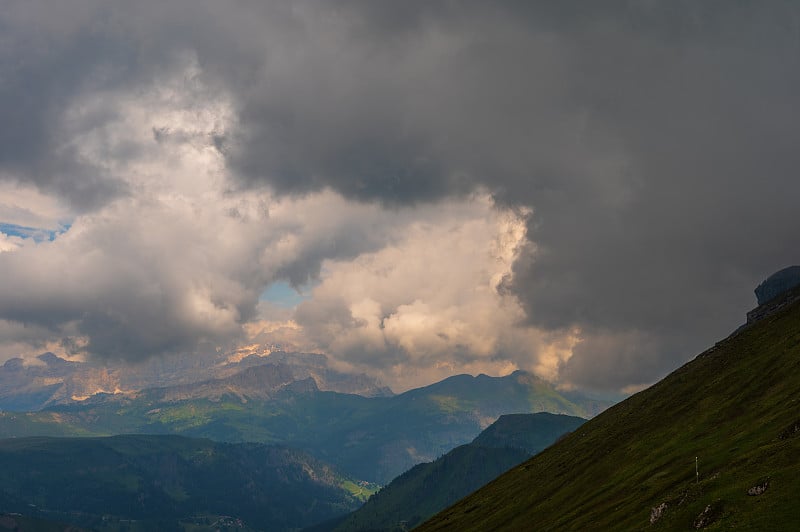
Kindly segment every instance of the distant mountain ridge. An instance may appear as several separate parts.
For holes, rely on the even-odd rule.
[[[201,385],[209,389],[211,381],[220,381],[256,366],[279,366],[286,382],[312,379],[316,387],[321,390],[355,394],[372,397],[393,395],[392,391],[375,379],[364,374],[348,374],[331,369],[325,356],[320,354],[275,352],[251,350],[243,353],[223,355],[216,359],[181,357],[148,361],[136,367],[102,367],[82,362],[66,360],[48,352],[38,356],[35,360],[11,359],[0,366],[0,410],[19,411],[36,411],[49,406],[84,400],[94,395],[119,393],[134,394],[146,389],[163,388],[188,396],[199,397]],[[257,387],[250,385],[247,390],[250,395],[258,395]],[[192,393],[192,387],[199,388]]]
[[[139,392],[134,396],[142,396],[154,401],[173,402],[194,399],[200,399],[219,400],[224,396],[236,397],[243,401],[273,398],[279,391],[291,386],[294,391],[319,391],[315,380],[311,377],[300,379],[296,378],[296,374],[291,367],[285,364],[264,364],[249,367],[227,377],[202,381],[197,383],[150,389]]]
[[[499,377],[461,375],[391,397],[367,397],[319,390],[311,379],[287,382],[291,373],[285,368],[274,366],[252,366],[229,377],[187,387],[183,385],[147,390],[133,394],[97,395],[86,401],[51,406],[39,412],[27,413],[0,412],[0,438],[40,435],[61,436],[85,436],[127,433],[176,434],[233,442],[252,441],[283,444],[303,449],[355,478],[383,484],[418,463],[430,461],[456,447],[469,442],[482,430],[505,413],[545,411],[590,417],[603,405],[594,400],[568,399],[546,381],[525,372]]]

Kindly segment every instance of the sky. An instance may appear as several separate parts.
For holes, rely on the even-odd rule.
[[[5,0],[0,15],[0,360],[48,351],[101,364],[135,363],[155,357],[202,356],[256,343],[327,354],[336,367],[375,375],[396,390],[424,385],[456,373],[503,375],[522,368],[568,388],[630,392],[657,380],[735,329],[755,303],[754,286],[777,269],[800,262],[800,4],[788,1],[456,1],[211,1]]]

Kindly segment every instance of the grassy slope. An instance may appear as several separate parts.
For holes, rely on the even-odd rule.
[[[403,521],[408,526],[414,526],[462,498],[549,445],[562,435],[575,429],[585,422],[583,418],[545,413],[505,415],[486,429],[470,444],[457,447],[433,462],[420,464],[395,479],[339,525],[336,531],[387,530],[399,530]]]
[[[708,529],[800,530],[800,459],[800,380],[800,303],[738,332],[650,388],[607,410],[555,445],[423,524],[418,530],[687,530],[709,504],[717,518]],[[651,526],[649,522],[651,508],[667,502],[666,514]],[[747,496],[748,489],[768,480],[770,486],[761,496]],[[695,457],[699,457],[700,483],[695,482]]]
[[[337,527],[336,531],[377,531],[402,530],[400,523],[404,522],[409,526],[416,525],[528,458],[530,454],[520,449],[497,449],[468,444],[457,447],[431,463],[419,464],[397,478],[376,494],[363,506]]]

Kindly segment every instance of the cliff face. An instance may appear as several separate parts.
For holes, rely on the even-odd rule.
[[[800,285],[793,287],[780,293],[777,296],[770,299],[765,303],[761,304],[756,308],[747,313],[747,325],[752,324],[787,307],[800,299]]]
[[[759,305],[763,305],[785,292],[797,286],[800,286],[800,266],[794,265],[783,269],[773,274],[760,284],[755,290],[755,292]]]

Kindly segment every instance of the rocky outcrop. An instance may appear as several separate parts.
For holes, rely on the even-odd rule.
[[[655,507],[651,508],[650,517],[650,524],[653,524],[660,519],[668,507],[667,503],[664,502],[659,505]]]
[[[800,266],[790,266],[771,275],[764,281],[756,287],[755,292],[759,306],[747,313],[747,325],[751,324],[773,314],[800,299]]]
[[[722,512],[722,502],[718,500],[706,506],[704,510],[696,518],[693,523],[694,528],[697,529],[706,528],[717,520],[720,516]]]
[[[751,324],[775,313],[787,307],[800,299],[800,286],[788,289],[770,300],[747,313],[747,325]]]
[[[770,482],[766,481],[761,484],[752,487],[747,490],[747,495],[752,496],[758,496],[764,493],[767,489]]]
[[[755,292],[759,305],[763,305],[787,291],[795,287],[800,286],[800,266],[794,265],[783,269],[771,275],[756,288]]]
[[[780,440],[784,440],[788,438],[792,437],[800,433],[800,420],[797,420],[791,425],[782,431],[778,436]]]

